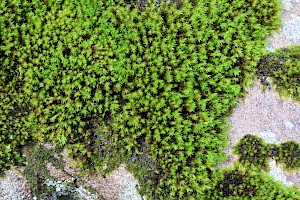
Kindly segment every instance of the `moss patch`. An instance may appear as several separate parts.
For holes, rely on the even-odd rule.
[[[270,158],[276,159],[277,162],[283,164],[284,169],[289,172],[294,172],[300,169],[300,144],[295,141],[289,141],[279,144],[280,145],[274,144],[266,144],[262,138],[252,135],[248,134],[241,139],[234,147],[234,151],[239,157],[239,162],[247,167],[254,167],[261,170],[262,169],[268,171],[269,167],[267,160]]]
[[[299,170],[300,168],[300,144],[295,141],[288,141],[283,143],[282,143],[279,148],[279,155],[276,156],[276,161],[277,161],[283,164],[284,169],[290,172],[294,172]]]
[[[207,196],[207,200],[211,199],[216,200],[222,199],[233,200],[247,200],[276,199],[300,199],[300,191],[295,187],[290,187],[284,186],[280,183],[269,176],[262,173],[259,169],[254,167],[248,168],[237,162],[234,167],[224,169],[222,176],[219,181],[216,185]]]
[[[258,167],[256,168],[267,170],[269,169],[268,160],[267,160],[270,154],[269,151],[269,145],[266,144],[262,138],[253,135],[247,134],[249,135],[244,136],[236,145],[234,148],[234,153],[235,153],[239,155],[239,162],[247,166]]]
[[[300,102],[300,46],[292,46],[278,49],[274,52],[270,52],[263,56],[258,65],[258,75],[265,84],[264,78],[267,76],[271,78],[273,85],[276,85],[276,89],[279,93],[281,95],[285,97],[291,98],[296,101]]]

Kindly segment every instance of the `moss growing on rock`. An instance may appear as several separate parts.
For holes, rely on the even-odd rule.
[[[254,167],[244,167],[242,163],[237,163],[232,167],[224,169],[222,176],[214,188],[212,188],[208,194],[204,199],[211,200],[248,200],[277,199],[281,200],[290,199],[300,199],[300,191],[295,187],[291,187],[283,186],[280,182],[276,181],[271,177],[261,172],[258,168]]]
[[[279,93],[279,94],[285,97],[291,98],[296,101],[300,102],[300,46],[292,46],[278,49],[274,52],[270,52],[263,56],[257,66],[258,68],[258,76],[263,80],[268,76],[272,81],[272,85],[276,85],[276,89]],[[262,82],[265,83],[265,81]]]
[[[36,196],[40,198],[42,198],[46,195],[53,192],[52,189],[44,184],[46,179],[50,179],[52,178],[50,173],[48,169],[47,168],[47,163],[50,163],[56,168],[63,170],[63,163],[61,159],[61,158],[54,156],[55,154],[59,155],[58,153],[58,149],[50,149],[46,148],[42,145],[33,145],[35,146],[30,146],[25,148],[25,153],[27,160],[27,166],[25,166],[24,170],[22,173],[25,177],[28,182],[30,188],[32,193]]]
[[[1,130],[1,144],[16,149],[29,139],[36,141],[46,141],[63,146],[68,145],[83,170],[102,170],[103,163],[112,160],[116,165],[134,154],[143,154],[142,148],[145,143],[149,146],[147,154],[157,165],[155,178],[145,183],[148,187],[145,192],[149,199],[201,199],[216,181],[220,173],[215,166],[215,162],[220,162],[226,157],[222,150],[227,144],[225,130],[228,111],[234,107],[239,97],[243,97],[245,88],[252,84],[256,64],[263,52],[267,36],[280,26],[280,0],[264,0],[260,1],[238,0],[229,1],[223,0],[182,0],[177,3],[149,1],[142,7],[130,5],[125,0],[65,0],[59,1],[24,0],[20,1],[8,0],[1,2],[0,26],[1,38],[0,61],[3,65],[0,70],[0,94],[5,94],[5,101],[0,101],[0,108],[6,108],[0,123],[9,127]],[[101,140],[97,145],[95,137],[104,135],[93,133],[92,120],[100,121],[110,132],[111,148]],[[9,120],[7,111],[13,107],[12,101],[18,101],[18,106],[28,108],[27,112],[22,114],[16,126]],[[15,128],[19,139],[15,144],[9,138]],[[11,154],[1,148],[1,158]],[[38,171],[30,171],[38,177]],[[14,165],[14,158],[8,164]]]
[[[283,164],[284,169],[291,172],[296,171],[300,169],[300,144],[295,141],[288,141],[281,144],[279,150],[279,155],[277,155],[276,160],[281,163]]]
[[[236,145],[233,152],[239,155],[239,161],[243,164],[247,166],[258,167],[256,168],[267,170],[269,169],[268,160],[270,154],[269,151],[269,145],[266,144],[262,138],[253,135],[247,134],[249,135],[244,136]]]
[[[269,167],[267,160],[270,158],[276,159],[276,162],[283,164],[284,169],[287,171],[292,172],[296,171],[300,169],[300,144],[295,141],[289,141],[279,144],[266,144],[262,138],[252,135],[248,134],[241,139],[234,147],[234,151],[239,157],[239,162],[243,164],[247,167],[255,167],[259,169],[263,169],[268,171]]]

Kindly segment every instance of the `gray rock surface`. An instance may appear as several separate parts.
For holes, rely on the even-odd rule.
[[[47,179],[45,183],[48,187],[53,187],[55,191],[54,193],[53,191],[51,198],[48,200],[58,200],[59,198],[64,196],[64,197],[68,196],[73,198],[71,199],[86,200],[94,200],[96,199],[95,195],[92,194],[82,187],[75,187],[74,183],[73,185],[74,180],[73,177],[72,179],[64,181],[56,181]]]
[[[299,17],[296,15],[294,15],[292,20],[289,21],[284,24],[282,29],[284,34],[285,34],[287,38],[291,39],[295,39],[298,42],[300,42],[300,33],[299,35],[300,29],[300,17]]]
[[[270,131],[265,131],[267,132],[261,132],[257,135],[260,137],[264,139],[266,141],[264,142],[275,144],[279,144],[280,142],[277,138],[277,137],[276,133],[274,133]]]
[[[29,200],[33,199],[33,198],[28,188],[27,182],[17,170],[10,170],[7,172],[5,177],[0,179],[0,199],[3,200]]]
[[[280,182],[285,185],[289,186],[293,186],[294,184],[294,183],[288,180],[283,169],[281,165],[277,165],[275,160],[271,159],[269,160],[270,170],[269,175],[270,175],[276,180]]]
[[[270,51],[275,51],[275,49],[283,47],[287,47],[291,45],[299,45],[300,43],[300,0],[282,0],[282,14],[281,18],[282,18],[283,25],[279,30],[279,32],[269,37],[268,42],[267,50]]]

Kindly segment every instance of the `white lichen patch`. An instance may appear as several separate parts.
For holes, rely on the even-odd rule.
[[[270,167],[270,171],[269,173],[275,180],[279,181],[283,184],[288,186],[292,186],[295,185],[291,182],[287,180],[287,178],[284,173],[282,166],[279,164],[277,165],[275,160],[274,159],[270,159],[269,163]]]
[[[125,183],[124,181],[123,184],[122,183],[124,193],[120,196],[120,200],[142,200],[141,196],[138,194],[135,186],[137,185],[137,182]]]
[[[290,130],[292,130],[295,126],[292,122],[288,120],[284,120],[283,122],[286,127]]]
[[[124,176],[122,177],[120,177],[119,183],[122,188],[123,188],[123,192],[121,196],[120,195],[120,200],[142,200],[141,196],[138,194],[136,186],[137,187],[139,186],[137,181],[133,176],[131,173],[124,173]],[[120,167],[124,169],[122,170],[125,170],[125,165],[121,165]]]
[[[288,11],[292,8],[292,4],[291,0],[282,0],[282,9]]]
[[[298,42],[300,41],[300,17],[296,17],[291,20],[286,22],[285,22],[282,28],[283,33],[285,34],[287,38],[294,39]]]
[[[47,179],[45,182],[45,185],[54,189],[54,191],[52,194],[51,200],[55,200],[63,196],[72,196],[73,198],[85,200],[92,200],[96,199],[95,195],[92,194],[82,187],[75,187],[73,178],[70,179],[65,181],[56,181]]]
[[[257,135],[262,138],[268,143],[279,144],[280,142],[277,138],[277,137],[276,133],[269,131],[265,131],[267,132],[261,132]]]

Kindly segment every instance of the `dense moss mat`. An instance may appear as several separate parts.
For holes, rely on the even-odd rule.
[[[265,77],[270,77],[271,79],[272,85],[276,85],[276,89],[279,93],[281,95],[285,97],[291,98],[296,101],[300,102],[300,46],[292,46],[278,49],[274,52],[269,52],[263,56],[259,62],[258,66],[258,75],[265,84]]]
[[[110,171],[124,161],[141,156],[149,158],[150,167],[143,168],[152,171],[142,184],[142,191],[151,199],[201,199],[218,181],[222,172],[215,167],[215,163],[223,160],[227,156],[221,150],[227,145],[226,134],[228,127],[225,123],[229,111],[234,107],[237,99],[244,96],[244,89],[252,84],[257,62],[261,57],[266,43],[266,37],[280,26],[280,2],[276,0],[261,1],[235,0],[229,2],[225,0],[183,1],[173,4],[165,1],[158,5],[152,0],[142,7],[119,0],[93,1],[73,0],[7,0],[0,3],[1,48],[0,53],[0,82],[1,131],[0,150],[1,170],[23,163],[22,156],[19,149],[29,141],[38,142],[49,141],[56,145],[67,147],[82,169],[89,171],[97,170],[101,172],[105,163],[108,167],[106,172]]]

